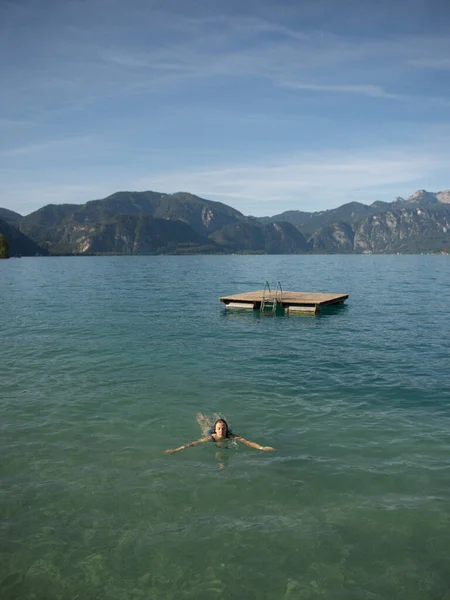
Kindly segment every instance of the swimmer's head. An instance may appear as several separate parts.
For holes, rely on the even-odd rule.
[[[221,418],[216,420],[214,424],[213,431],[217,434],[219,438],[224,438],[228,437],[229,433],[229,428],[227,422],[223,419]]]

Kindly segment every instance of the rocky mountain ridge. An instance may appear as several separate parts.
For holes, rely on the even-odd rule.
[[[313,212],[289,211],[270,217],[248,217],[228,205],[208,200],[183,192],[168,194],[156,192],[118,192],[104,199],[90,201],[82,205],[69,204],[47,205],[25,217],[6,209],[0,209],[0,234],[8,226],[9,236],[15,231],[36,245],[27,250],[33,254],[113,254],[256,253],[345,253],[422,252],[437,251],[450,246],[450,189],[435,193],[419,190],[406,199],[397,197],[391,203],[376,201],[371,206],[352,201],[335,209]]]
[[[411,195],[406,199],[400,197],[396,197],[393,202],[395,203],[408,204],[406,205],[417,204],[424,205],[441,203],[450,204],[450,190],[445,190],[440,192],[434,193],[422,189],[417,191]]]

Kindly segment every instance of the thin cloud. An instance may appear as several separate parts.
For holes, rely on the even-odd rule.
[[[59,173],[56,178],[45,180],[37,173],[27,182],[12,186],[5,183],[5,177],[0,187],[0,193],[11,209],[23,213],[30,212],[48,203],[83,203],[91,199],[104,197],[118,190],[149,190],[171,193],[183,190],[208,199],[221,201],[234,207],[244,213],[258,215],[275,214],[284,210],[322,210],[332,208],[352,200],[368,203],[381,199],[389,201],[398,195],[406,195],[423,186],[433,191],[450,187],[446,177],[450,154],[444,144],[433,149],[424,145],[421,149],[382,147],[357,153],[352,150],[336,152],[306,153],[238,164],[218,164],[202,169],[180,170],[155,170],[150,174],[143,168],[133,174],[126,168],[110,167],[84,177],[84,184],[73,183],[80,175],[74,171],[70,174]]]
[[[275,88],[291,88],[306,92],[311,91],[326,94],[354,94],[367,97],[398,101],[407,97],[395,89],[398,78],[392,76],[393,70],[403,71],[405,64],[448,68],[445,56],[447,45],[445,38],[427,36],[359,39],[348,35],[338,35],[318,30],[302,30],[258,16],[253,17],[213,15],[195,17],[164,13],[140,4],[133,7],[137,33],[146,31],[146,35],[132,35],[124,13],[124,24],[120,22],[120,6],[118,2],[116,17],[108,26],[67,27],[56,30],[51,38],[31,36],[33,53],[15,69],[6,70],[4,105],[27,107],[31,114],[51,108],[60,111],[100,102],[102,98],[140,94],[159,94],[165,90],[185,89],[206,82],[223,84],[225,77],[231,80],[256,78]],[[416,96],[422,87],[408,86],[410,98]],[[102,4],[94,2],[94,12],[100,14]],[[72,2],[71,11],[82,9]],[[389,74],[389,85],[384,79]]]
[[[440,57],[432,58],[426,58],[418,59],[410,61],[411,65],[418,67],[426,68],[440,70],[446,70],[450,69],[450,56],[441,58]]]
[[[316,92],[346,94],[361,95],[376,98],[381,98],[399,100],[405,99],[405,96],[390,93],[384,90],[382,87],[368,84],[364,85],[354,85],[350,84],[346,85],[325,85],[301,83],[290,83],[286,82],[283,86],[292,89]]]
[[[82,204],[92,199],[104,197],[119,188],[108,190],[107,186],[90,181],[84,184],[60,183],[53,181],[41,181],[37,180],[19,184],[11,188],[4,185],[0,185],[0,192],[4,198],[8,199],[7,203],[2,202],[2,207],[7,207],[23,215],[28,214],[48,204]]]
[[[102,51],[101,58],[108,63],[132,68],[131,76],[140,89],[155,90],[155,83],[162,86],[185,85],[210,79],[227,77],[244,79],[255,78],[269,82],[274,87],[286,88],[330,94],[354,94],[367,97],[399,101],[416,97],[422,102],[429,100],[436,102],[446,98],[432,97],[420,94],[422,86],[414,93],[414,85],[408,95],[387,89],[382,82],[384,72],[388,73],[391,86],[397,85],[397,78],[392,76],[393,70],[403,71],[405,64],[447,67],[447,60],[422,59],[423,53],[441,53],[446,46],[446,39],[422,36],[391,38],[357,39],[318,31],[305,34],[281,25],[268,23],[261,19],[238,19],[227,17],[186,20],[195,34],[179,43],[141,50],[125,50],[117,47]],[[221,24],[221,32],[207,30],[211,23]],[[367,72],[372,73],[373,81],[367,81]],[[276,39],[264,34],[279,34]]]
[[[4,130],[15,129],[32,126],[36,124],[34,121],[27,119],[20,119],[0,118],[0,130]]]
[[[135,184],[138,189],[152,188],[167,191],[187,190],[200,196],[225,201],[232,199],[236,208],[245,212],[247,206],[251,205],[255,211],[261,214],[261,207],[274,203],[272,207],[280,203],[287,207],[307,210],[331,208],[360,195],[370,201],[378,199],[377,194],[386,187],[396,189],[414,186],[414,182],[427,177],[445,167],[450,159],[449,153],[417,153],[404,149],[381,148],[376,151],[368,152],[355,158],[354,152],[314,155],[302,154],[296,157],[287,157],[273,161],[192,171],[175,171],[136,180]]]
[[[245,213],[248,206],[284,202],[295,208],[300,195],[327,208],[347,200],[353,194],[373,194],[387,186],[398,194],[422,177],[421,188],[436,180],[435,172],[448,173],[449,154],[445,143],[436,151],[431,144],[443,136],[440,130],[448,115],[448,84],[445,78],[430,80],[424,69],[448,69],[448,37],[430,28],[420,35],[407,35],[397,32],[391,21],[382,29],[380,14],[389,17],[391,6],[370,8],[367,18],[378,17],[364,30],[355,24],[363,9],[349,17],[330,0],[278,5],[256,2],[219,8],[216,2],[187,0],[177,5],[149,0],[133,0],[126,8],[121,0],[93,0],[88,3],[75,0],[54,4],[52,11],[44,11],[25,1],[26,11],[10,0],[1,7],[0,64],[2,81],[0,133],[3,165],[19,169],[3,176],[2,202],[23,192],[37,208],[53,197],[58,202],[81,202],[122,189],[185,190],[238,203]],[[362,139],[369,146],[402,139],[405,149],[388,147],[361,152]],[[331,148],[351,146],[358,135],[358,151],[329,152]],[[423,137],[423,126],[434,121],[437,131]],[[324,148],[317,156],[301,150],[308,147]],[[261,157],[285,151],[285,155],[265,162]],[[70,186],[73,181],[85,181],[81,189]],[[253,111],[261,114],[251,121],[247,115]],[[419,31],[406,26],[399,31]],[[35,181],[39,173],[47,181]]]
[[[0,151],[0,156],[10,158],[14,157],[58,151],[64,148],[81,145],[87,145],[93,141],[93,136],[89,135],[86,136],[74,137],[63,139],[51,140],[47,140],[39,143],[29,144],[4,149]]]

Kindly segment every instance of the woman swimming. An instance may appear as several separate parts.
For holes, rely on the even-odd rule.
[[[202,414],[200,412],[197,416],[197,421],[202,429],[204,436],[200,439],[174,449],[165,451],[166,454],[172,454],[190,447],[198,445],[202,443],[211,441],[220,444],[230,439],[239,441],[253,448],[264,451],[274,451],[274,448],[267,446],[264,447],[254,442],[249,441],[244,438],[233,433],[229,427],[225,419],[221,418],[217,418],[212,426],[210,419]]]

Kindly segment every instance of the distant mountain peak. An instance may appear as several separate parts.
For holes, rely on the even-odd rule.
[[[0,208],[0,218],[3,219],[8,222],[12,223],[20,221],[23,217],[22,215],[14,211],[4,208]]]
[[[376,201],[370,206],[354,200],[333,209],[314,212],[292,210],[270,217],[246,217],[234,208],[220,202],[208,200],[184,191],[169,194],[151,191],[134,192],[126,191],[117,192],[103,199],[77,204],[47,205],[25,217],[10,211],[3,210],[3,226],[6,231],[8,216],[17,235],[18,229],[41,247],[41,254],[47,251],[57,254],[100,253],[136,254],[155,253],[241,252],[260,253],[432,251],[447,247],[450,234],[450,189],[434,193],[419,189],[407,198],[397,197],[391,202]]]
[[[423,189],[419,189],[407,198],[407,203],[415,203],[436,204],[438,200],[435,193],[429,192]]]
[[[450,204],[450,190],[444,190],[437,193],[436,196],[440,203]]]

